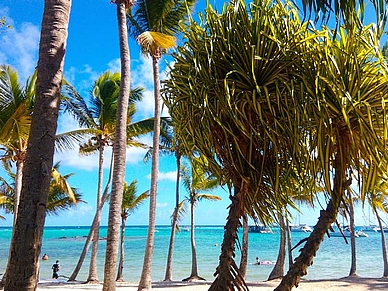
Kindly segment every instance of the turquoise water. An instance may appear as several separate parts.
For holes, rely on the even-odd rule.
[[[84,245],[85,237],[88,233],[89,227],[45,227],[42,249],[42,254],[47,253],[49,257],[49,261],[41,261],[40,272],[40,279],[51,279],[51,267],[56,259],[60,260],[61,268],[60,275],[68,276],[72,273]],[[315,279],[340,278],[348,275],[350,268],[350,241],[347,245],[342,237],[331,237],[323,241],[312,266],[308,270],[306,278]],[[199,275],[210,281],[214,279],[213,274],[218,263],[223,235],[223,226],[199,226],[194,229],[197,250],[198,270]],[[279,233],[275,230],[273,234],[250,233],[247,276],[248,281],[265,281],[271,271],[272,265],[252,265],[257,256],[262,260],[276,260],[279,242]],[[382,277],[383,267],[380,233],[368,232],[369,238],[356,238],[357,258],[357,275],[364,277]],[[147,227],[141,226],[131,226],[126,228],[125,247],[124,280],[132,282],[139,282],[144,256],[144,250],[147,233]],[[173,280],[182,280],[190,275],[191,267],[191,255],[190,232],[183,231],[176,234],[175,249],[173,263]],[[166,226],[158,226],[155,238],[155,247],[153,257],[152,281],[158,281],[164,279],[170,233],[171,228]],[[0,230],[0,273],[4,273],[6,267],[11,233],[11,229],[3,227]],[[103,267],[105,256],[105,240],[100,240],[99,247],[98,264],[100,280],[103,280]],[[89,253],[77,278],[80,282],[88,277]],[[307,234],[292,232],[293,246]],[[100,234],[102,238],[107,235],[107,227],[102,227]],[[236,259],[239,265],[240,258],[238,249]],[[295,258],[298,254],[298,249],[292,251]]]

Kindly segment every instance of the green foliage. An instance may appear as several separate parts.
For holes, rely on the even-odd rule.
[[[52,215],[57,215],[61,212],[69,209],[79,203],[84,202],[82,199],[82,194],[75,188],[70,186],[68,180],[74,173],[67,174],[62,176],[59,171],[60,164],[59,162],[52,168],[52,176],[48,198],[47,209],[47,214]],[[10,178],[11,182],[8,181],[1,177],[0,178],[0,207],[7,213],[14,213],[14,197],[15,175],[9,167],[5,167]]]
[[[245,212],[265,222],[270,222],[285,205],[293,205],[289,195],[290,189],[297,188],[313,195],[325,184],[325,192],[338,206],[343,197],[343,187],[347,188],[350,171],[364,174],[363,193],[370,186],[387,158],[385,147],[388,138],[385,107],[388,85],[386,61],[379,48],[379,33],[370,26],[363,26],[360,21],[355,21],[355,25],[346,24],[334,32],[324,26],[320,32],[298,19],[298,11],[290,2],[254,1],[247,8],[242,0],[224,6],[221,15],[208,6],[200,24],[193,22],[185,29],[186,42],[174,56],[175,62],[170,73],[170,79],[165,82],[164,98],[174,122],[175,133],[186,147],[207,157],[211,172],[231,180],[233,186],[244,190]],[[336,172],[338,176],[332,189],[331,179]]]

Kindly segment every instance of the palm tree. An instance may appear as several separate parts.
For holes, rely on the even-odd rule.
[[[116,281],[123,281],[123,275],[122,271],[124,266],[124,246],[125,224],[128,217],[131,214],[149,197],[149,192],[148,190],[144,192],[138,196],[136,195],[137,189],[137,180],[133,180],[130,185],[124,184],[124,189],[122,206],[121,219],[121,231],[120,238],[121,236],[120,247],[120,255],[117,274]]]
[[[81,193],[75,188],[70,186],[67,180],[75,174],[73,173],[67,174],[63,176],[59,173],[60,162],[57,162],[53,167],[51,175],[50,189],[49,191],[47,207],[47,215],[58,215],[62,211],[67,210],[79,203],[83,202]],[[4,198],[0,203],[0,208],[4,209],[6,213],[14,213],[15,207],[14,208],[15,198],[15,189],[16,183],[14,182],[9,183],[5,179],[1,178],[0,191],[0,196]],[[12,181],[16,181],[16,175],[7,168],[6,170],[10,176]]]
[[[113,149],[114,157],[114,167],[112,175],[112,190],[110,200],[106,253],[104,272],[104,278],[103,291],[112,291],[116,290],[115,275],[118,252],[118,247],[120,231],[120,220],[124,182],[126,158],[127,135],[126,133],[127,125],[128,97],[130,93],[130,55],[129,51],[126,21],[126,10],[131,9],[134,4],[132,0],[113,0],[117,7],[117,16],[119,35],[120,56],[121,68],[121,76],[120,89],[117,107],[115,135],[115,141]]]
[[[54,147],[60,99],[62,76],[68,28],[71,1],[57,0],[45,0],[40,43],[39,48],[39,59],[37,68],[36,95],[27,149],[27,153],[24,167],[20,205],[18,215],[12,237],[5,281],[5,290],[35,290],[38,282],[38,271],[43,230],[45,219],[47,201],[50,185],[51,176],[50,174],[53,164]]]
[[[144,53],[152,57],[154,84],[154,99],[155,103],[154,114],[154,123],[152,165],[150,195],[149,225],[142,273],[139,284],[138,290],[150,289],[151,275],[151,267],[155,228],[156,197],[157,193],[157,185],[159,162],[159,152],[158,148],[160,133],[160,115],[161,106],[160,93],[159,70],[159,61],[165,51],[169,48],[175,46],[175,40],[174,36],[179,30],[179,23],[187,14],[193,6],[196,0],[156,0],[148,1],[142,0],[137,2],[136,10],[129,8],[127,16],[129,23],[129,34],[137,39]]]
[[[14,197],[14,225],[16,221],[22,180],[22,171],[26,155],[27,143],[31,125],[31,117],[34,107],[36,76],[36,71],[27,81],[25,87],[20,86],[17,72],[8,66],[0,66],[0,100],[1,104],[0,121],[0,141],[1,147],[0,149],[3,153],[1,157],[4,163],[16,164],[15,194]],[[60,149],[64,149],[71,148],[74,142],[82,142],[85,132],[70,132],[56,135],[56,146]],[[69,98],[65,99],[61,94],[61,106],[62,110],[73,114],[74,116],[79,117],[80,113],[77,105],[74,99]],[[64,80],[64,84],[63,89],[69,90],[73,87]]]
[[[22,182],[22,172],[26,154],[27,142],[31,124],[31,118],[33,103],[35,95],[36,72],[32,77],[28,79],[24,88],[20,86],[17,73],[10,66],[0,66],[0,101],[1,105],[0,120],[0,143],[3,151],[2,160],[12,161],[16,163],[16,173],[14,203],[14,225],[16,221]]]
[[[182,279],[185,281],[206,280],[198,275],[198,270],[195,239],[195,226],[194,211],[196,204],[202,200],[209,200],[213,201],[222,199],[218,196],[201,192],[214,189],[220,185],[220,181],[217,177],[206,171],[206,161],[205,163],[199,158],[191,158],[191,172],[186,165],[182,167],[181,172],[183,184],[189,195],[183,200],[190,204],[190,221],[191,231],[190,229],[191,238],[192,260],[191,273],[188,278]]]
[[[115,138],[116,119],[116,115],[121,76],[118,72],[112,73],[107,71],[96,80],[92,90],[89,103],[83,102],[83,98],[78,95],[74,90],[69,90],[64,93],[65,100],[79,100],[78,111],[76,116],[79,121],[80,126],[86,126],[85,129],[74,130],[71,134],[88,134],[90,137],[88,141],[80,145],[80,154],[87,155],[98,152],[99,156],[98,169],[98,179],[96,213],[96,222],[91,229],[94,236],[89,268],[88,283],[94,283],[98,282],[97,273],[97,256],[99,236],[99,229],[101,212],[106,199],[102,199],[104,152],[106,147],[113,146]],[[153,119],[147,119],[132,123],[133,117],[136,112],[135,102],[141,100],[142,96],[142,88],[135,88],[130,92],[127,116],[127,146],[147,147],[135,138],[152,131]],[[78,273],[81,262],[79,262],[69,280],[75,280]],[[87,239],[83,253],[87,251],[89,243]],[[66,141],[66,137],[61,136],[61,140]],[[85,257],[81,254],[80,258]]]

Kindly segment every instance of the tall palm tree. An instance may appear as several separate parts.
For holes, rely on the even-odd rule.
[[[17,218],[12,237],[5,279],[5,290],[36,290],[38,279],[41,244],[51,177],[50,173],[53,163],[54,146],[60,99],[62,77],[70,11],[71,1],[59,0],[45,0],[39,49],[39,59],[37,68],[36,95],[27,149],[27,153],[24,167],[21,196]]]
[[[17,72],[8,66],[0,66],[0,101],[1,105],[0,120],[0,142],[3,153],[1,157],[3,161],[12,161],[16,163],[16,171],[14,203],[14,220],[13,224],[15,224],[18,210],[22,178],[22,171],[26,154],[27,142],[31,124],[31,117],[34,98],[35,94],[36,72],[27,81],[25,86],[21,88]]]
[[[220,184],[220,179],[205,170],[206,168],[206,162],[204,162],[199,158],[193,158],[191,161],[191,170],[186,166],[182,166],[181,172],[183,184],[189,195],[184,200],[190,204],[190,224],[191,228],[190,230],[191,238],[192,260],[191,273],[189,277],[184,279],[184,281],[206,280],[198,275],[198,270],[195,239],[195,219],[194,210],[196,205],[202,200],[209,200],[214,201],[222,199],[218,196],[202,192],[217,188]]]
[[[31,116],[33,112],[36,86],[36,72],[27,80],[26,84],[23,88],[19,83],[17,72],[8,66],[0,66],[0,100],[1,104],[0,121],[0,151],[2,152],[1,159],[5,162],[11,164],[16,163],[15,193],[14,200],[14,225],[16,221],[22,180],[22,171],[26,155],[27,143],[31,125]],[[69,132],[56,135],[56,145],[58,149],[67,149],[73,147],[75,143],[80,142],[85,138],[83,136],[88,132]],[[61,105],[60,110],[68,112],[78,118],[82,116],[75,99],[70,98],[66,98],[61,93]],[[63,80],[64,85],[62,87],[63,90],[73,90],[70,84]]]
[[[120,89],[117,107],[115,135],[115,141],[113,149],[114,155],[114,167],[112,175],[112,188],[109,211],[107,240],[104,273],[104,278],[103,291],[112,291],[116,290],[115,275],[118,252],[118,247],[120,232],[120,219],[124,182],[126,159],[126,152],[127,136],[126,132],[127,126],[128,97],[130,93],[130,57],[126,21],[126,10],[131,9],[134,4],[132,0],[114,0],[111,2],[116,4],[119,38],[121,73]]]
[[[68,90],[64,95],[67,99],[74,100],[79,100],[79,113],[77,116],[80,126],[86,126],[86,128],[75,130],[70,134],[88,134],[90,137],[88,141],[80,145],[80,154],[87,155],[97,152],[99,156],[98,167],[98,179],[96,211],[96,222],[91,229],[94,236],[89,268],[88,283],[98,283],[97,270],[97,255],[98,247],[100,218],[103,205],[107,199],[102,199],[103,185],[103,168],[105,148],[113,146],[115,138],[116,118],[117,105],[120,88],[121,75],[117,72],[114,73],[107,71],[96,80],[92,90],[91,89],[90,103],[82,102],[83,99],[73,90]],[[147,147],[135,138],[152,131],[153,119],[147,119],[132,123],[133,117],[136,112],[135,102],[141,100],[143,88],[137,88],[131,90],[128,102],[129,104],[127,114],[127,146]],[[78,273],[79,265],[78,263],[69,280],[75,280]],[[66,139],[66,137],[61,137],[61,141]],[[89,244],[87,239],[84,246]],[[85,247],[83,252],[89,248]],[[83,257],[82,253],[80,258]]]
[[[124,257],[124,249],[125,227],[126,221],[130,214],[132,214],[149,196],[149,192],[148,190],[139,195],[136,195],[137,189],[137,180],[133,180],[130,185],[124,184],[124,189],[122,207],[121,218],[120,251],[120,255],[117,274],[116,281],[123,281],[123,277]]]
[[[161,109],[159,71],[159,61],[165,51],[169,48],[175,46],[175,40],[174,36],[179,30],[179,22],[184,19],[196,1],[194,0],[142,0],[137,2],[136,6],[128,11],[127,17],[130,24],[128,28],[130,35],[136,38],[144,53],[152,58],[154,85],[154,100],[155,104],[154,113],[154,123],[152,165],[150,195],[149,226],[142,273],[139,284],[138,290],[150,289],[152,256],[154,240],[157,185],[159,162],[159,152],[158,148],[160,132],[160,121]]]

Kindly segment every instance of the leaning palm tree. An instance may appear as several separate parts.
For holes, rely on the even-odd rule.
[[[148,190],[139,195],[136,195],[137,189],[137,180],[133,180],[130,185],[124,184],[123,200],[122,205],[121,219],[120,250],[120,254],[117,274],[116,281],[123,281],[123,277],[124,257],[124,249],[125,227],[126,221],[130,214],[132,214],[149,196],[149,192]]]
[[[183,184],[188,194],[184,201],[190,204],[190,223],[191,231],[190,229],[191,238],[192,260],[191,273],[188,278],[182,279],[185,281],[206,280],[198,275],[198,270],[195,239],[195,221],[194,210],[197,204],[202,200],[208,200],[212,201],[221,200],[219,196],[203,193],[205,191],[214,189],[220,186],[220,179],[205,170],[206,166],[206,161],[205,163],[199,158],[191,158],[191,170],[186,166],[182,166],[181,171]]]
[[[150,194],[149,224],[146,249],[144,259],[143,268],[138,290],[150,289],[152,255],[154,239],[156,203],[157,185],[159,162],[159,152],[158,148],[160,131],[161,102],[160,97],[159,61],[163,54],[166,50],[175,46],[175,40],[174,36],[179,30],[179,22],[183,20],[190,11],[196,1],[192,0],[154,0],[150,1],[140,0],[134,8],[128,10],[127,17],[129,21],[129,33],[132,37],[136,38],[144,54],[149,55],[152,59],[154,83],[154,99],[155,103],[154,116],[153,150]]]
[[[23,177],[19,211],[12,237],[5,279],[5,290],[36,290],[38,279],[41,244],[51,177],[50,172],[53,165],[54,146],[60,100],[61,86],[70,11],[71,1],[55,0],[45,0],[39,49],[39,59],[37,67],[36,95],[27,148],[27,153],[23,171]]]

